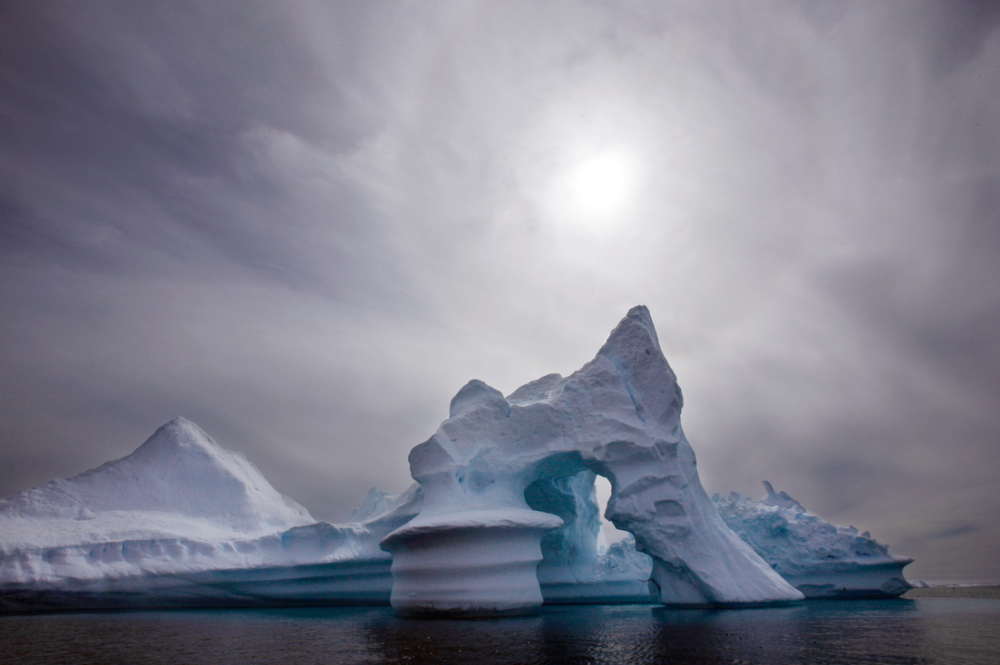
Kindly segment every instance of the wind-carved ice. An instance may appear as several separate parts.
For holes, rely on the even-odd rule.
[[[613,489],[605,515],[617,528],[634,534],[636,549],[653,557],[651,578],[658,601],[672,605],[739,605],[796,601],[803,597],[725,525],[700,483],[693,452],[680,426],[682,395],[675,376],[662,354],[648,310],[642,306],[631,309],[592,361],[566,379],[553,373],[523,386],[507,397],[479,380],[470,381],[452,400],[449,418],[428,441],[415,447],[409,455],[411,474],[424,490],[424,505],[414,519],[388,535],[381,546],[393,554],[392,606],[404,613],[500,614],[527,611],[543,602],[536,572],[543,538],[566,524],[552,508],[558,493],[531,494],[532,483],[569,478],[588,471],[607,477]]]
[[[897,597],[912,588],[903,575],[903,569],[912,559],[890,554],[887,546],[879,543],[866,532],[859,534],[856,528],[833,525],[810,513],[797,501],[783,491],[775,492],[771,484],[764,480],[767,495],[759,501],[743,497],[734,492],[725,498],[714,495],[713,500],[723,520],[784,578],[809,598],[864,598]]]

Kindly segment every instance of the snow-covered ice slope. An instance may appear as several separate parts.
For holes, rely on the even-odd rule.
[[[693,453],[680,425],[682,398],[676,378],[661,351],[648,310],[637,306],[621,321],[593,360],[567,379],[553,373],[520,388],[507,398],[481,381],[470,381],[452,400],[449,418],[428,441],[413,448],[409,457],[412,476],[424,489],[424,505],[417,518],[387,536],[381,545],[393,554],[393,606],[405,613],[449,613],[484,614],[521,611],[542,602],[536,576],[527,574],[542,558],[541,539],[564,524],[552,513],[530,509],[524,492],[536,479],[572,476],[588,469],[609,479],[613,492],[605,515],[618,527],[635,535],[637,549],[653,557],[652,577],[661,603],[685,605],[750,604],[794,601],[803,597],[724,524],[700,483]]]
[[[765,481],[766,496],[758,501],[732,493],[726,498],[715,495],[713,499],[723,520],[784,578],[809,598],[862,598],[897,597],[911,588],[902,571],[913,559],[889,554],[888,547],[873,540],[868,532],[860,534],[854,527],[836,526],[810,513],[784,491],[776,493],[770,483]]]
[[[377,546],[385,535],[415,516],[423,499],[416,486],[396,497],[373,491],[348,524],[335,525],[315,521],[303,507],[277,492],[243,455],[224,450],[193,423],[179,418],[165,425],[132,454],[67,480],[54,481],[0,501],[0,607],[29,608],[33,606],[178,606],[267,602],[387,602],[391,585],[388,555]]]
[[[223,449],[191,421],[179,417],[161,427],[132,454],[65,480],[56,480],[0,501],[0,520],[3,548],[50,547],[92,542],[135,540],[164,537],[210,539],[256,536],[315,522],[304,507],[277,492],[244,455]]]

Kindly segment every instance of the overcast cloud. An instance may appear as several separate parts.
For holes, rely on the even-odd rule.
[[[760,495],[766,478],[830,521],[858,526],[916,560],[907,573],[932,580],[1000,580],[997,472],[1000,456],[1000,5],[956,2],[175,2],[8,2],[0,16],[0,497],[127,455],[164,422],[179,414],[194,420],[224,447],[244,451],[274,485],[322,519],[343,520],[371,486],[399,492],[410,482],[405,455],[446,417],[449,399],[471,377],[507,392],[548,372],[570,373],[590,359],[629,306],[647,304],[687,397],[684,421],[707,490]],[[580,166],[605,157],[621,167],[621,200],[596,207],[579,178]]]

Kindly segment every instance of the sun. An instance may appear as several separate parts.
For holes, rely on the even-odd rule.
[[[614,219],[625,210],[634,193],[636,176],[634,164],[629,154],[623,151],[610,150],[587,155],[568,167],[564,175],[564,195],[568,200],[564,201],[575,220],[594,226],[601,226]]]
[[[578,240],[587,242],[634,230],[643,208],[643,195],[648,187],[646,162],[641,151],[626,143],[610,143],[581,140],[547,148],[542,159],[526,160],[523,180],[528,201],[535,205],[546,228],[565,241]]]

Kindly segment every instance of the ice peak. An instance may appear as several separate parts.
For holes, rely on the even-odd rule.
[[[247,461],[242,453],[227,450],[221,446],[194,422],[179,416],[161,426],[141,445],[123,460],[129,460],[135,464],[152,467],[176,464],[186,459],[186,463],[205,464],[218,467],[228,475],[234,473],[241,478],[244,474],[238,470],[248,466],[254,469],[251,475],[256,476],[258,472],[254,466]],[[241,460],[234,465],[233,459]]]
[[[661,351],[656,331],[647,307],[641,305],[632,308],[611,333],[599,352],[597,358],[603,358],[611,362],[624,382],[639,418],[648,425],[655,425],[667,440],[676,440],[679,436],[679,418],[683,402],[683,396],[672,369]]]
[[[785,491],[776,492],[769,481],[762,481],[767,494],[761,501],[762,504],[788,508],[801,512],[806,512],[805,508]]]
[[[460,389],[450,403],[449,417],[453,418],[468,410],[481,405],[490,405],[504,413],[509,412],[509,404],[500,391],[477,379],[473,379]]]
[[[113,511],[151,511],[218,520],[226,523],[227,528],[250,532],[298,525],[314,521],[305,508],[276,491],[243,454],[223,449],[192,421],[178,417],[160,427],[130,455],[111,461],[73,477],[24,492],[6,501],[2,507],[13,515],[76,518],[82,508],[97,513]]]
[[[210,436],[193,422],[181,416],[178,416],[158,428],[132,455],[144,456],[159,451],[193,448],[222,450],[220,446],[212,440]]]
[[[629,310],[626,315],[625,319],[634,319],[641,322],[652,330],[654,328],[650,312],[645,305],[636,305]]]
[[[620,352],[638,347],[648,355],[654,350],[662,355],[656,331],[647,306],[639,305],[630,309],[626,315],[611,333],[604,345],[599,352],[599,355],[612,355],[616,350]]]

